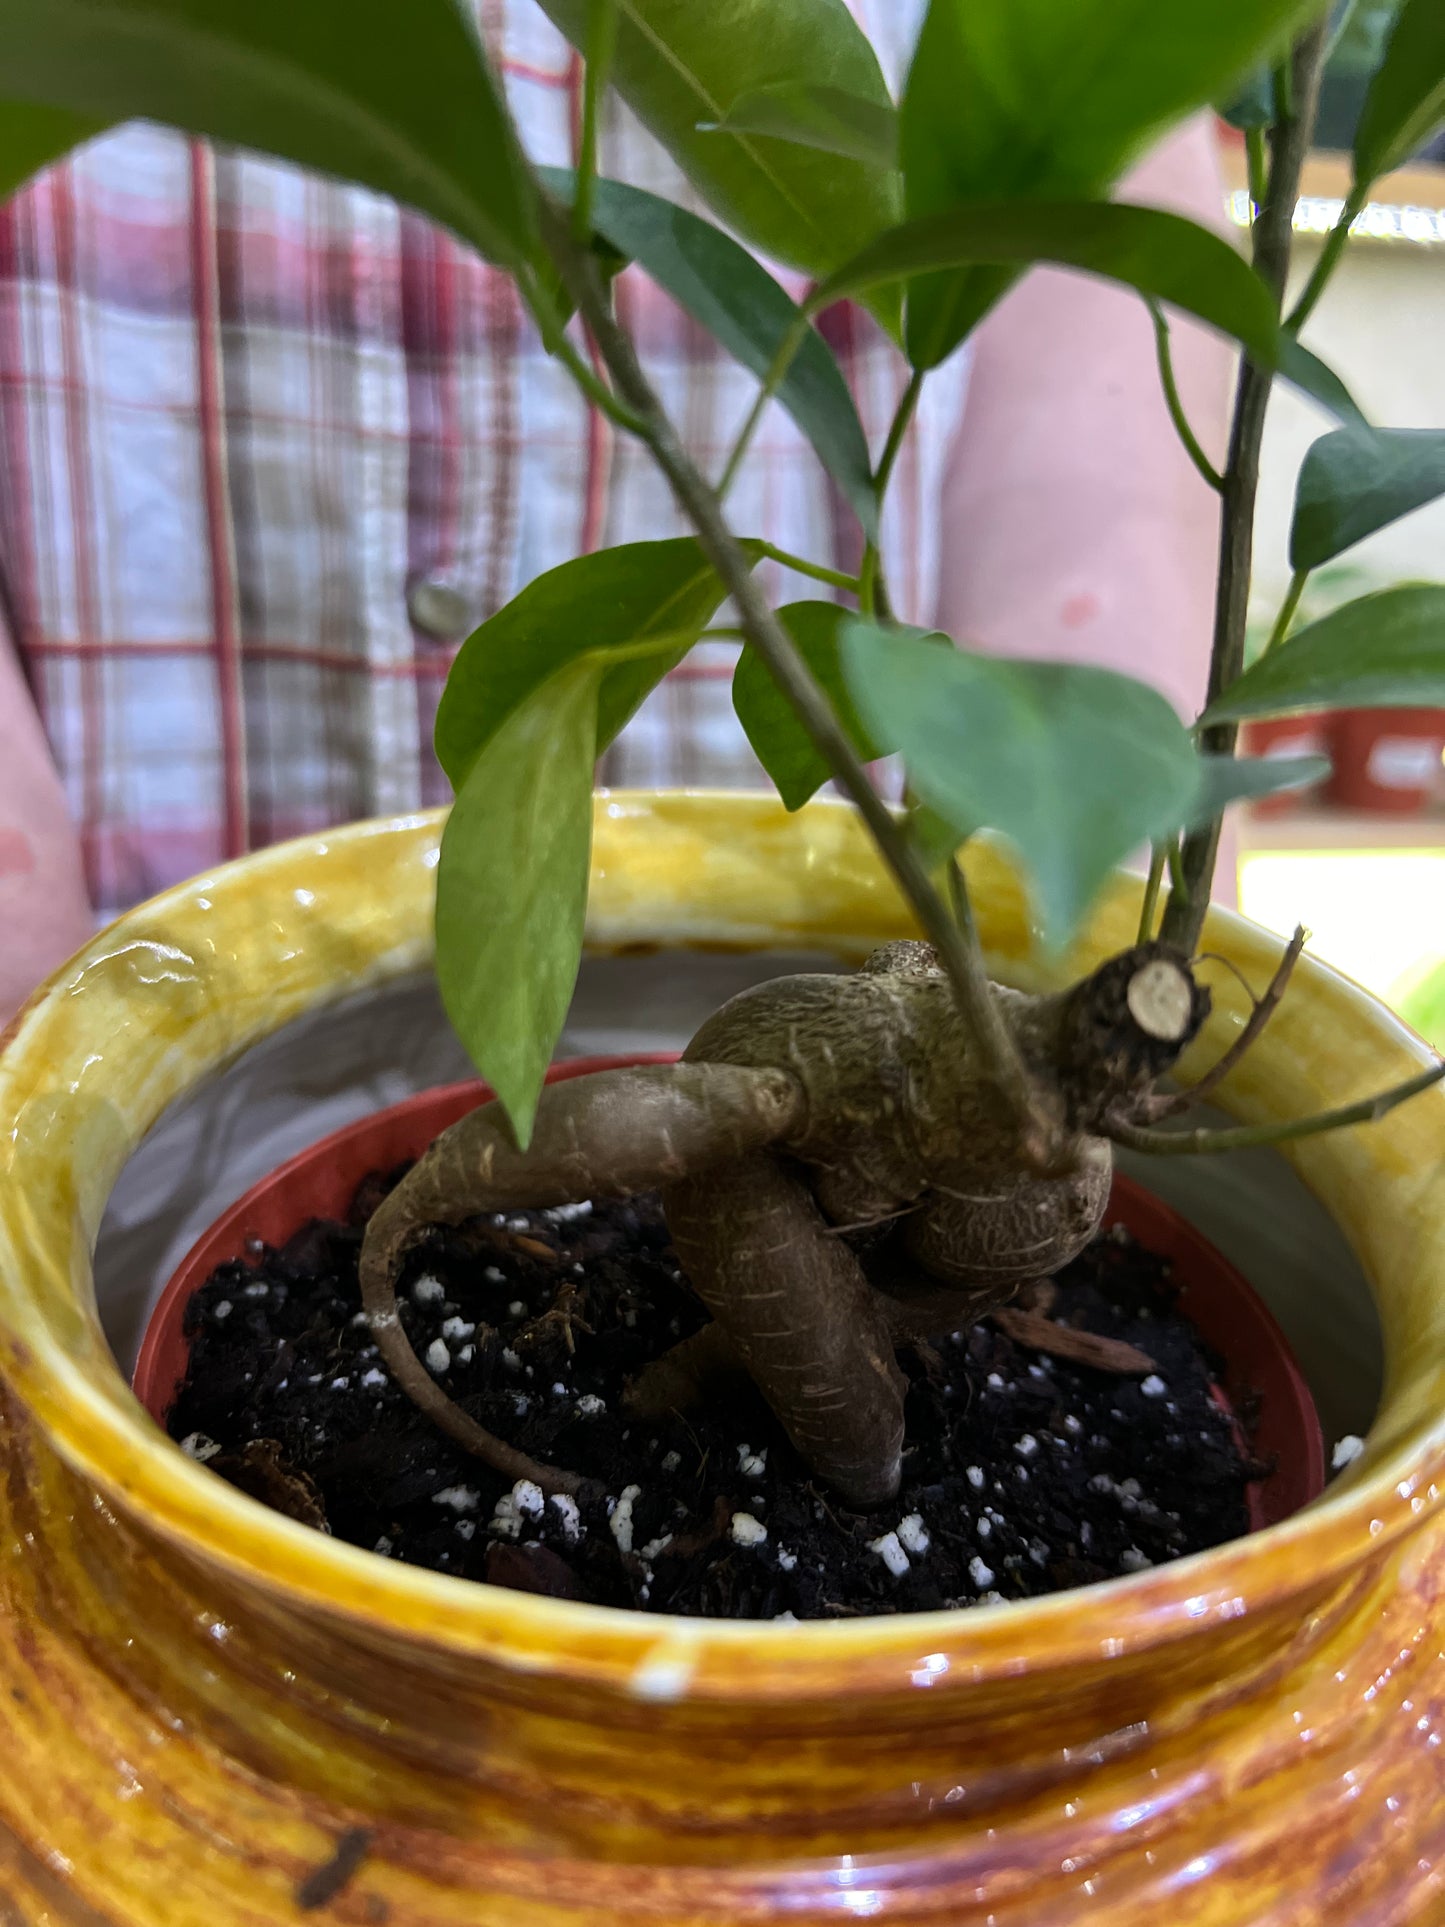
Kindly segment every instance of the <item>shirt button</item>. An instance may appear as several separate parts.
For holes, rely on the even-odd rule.
[[[414,584],[408,593],[407,604],[411,621],[418,630],[435,639],[449,641],[464,637],[475,625],[471,604],[461,591],[446,583],[433,580],[423,580]]]

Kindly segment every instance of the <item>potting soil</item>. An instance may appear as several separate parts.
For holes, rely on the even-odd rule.
[[[360,1308],[356,1268],[364,1222],[395,1173],[362,1185],[347,1223],[312,1221],[281,1249],[258,1248],[216,1270],[189,1306],[190,1368],[167,1422],[173,1438],[252,1495],[378,1555],[470,1579],[642,1611],[757,1619],[817,1619],[983,1605],[1106,1580],[1215,1545],[1246,1531],[1249,1465],[1209,1387],[1217,1364],[1173,1305],[1168,1268],[1119,1229],[1104,1234],[1056,1279],[1049,1317],[1139,1347],[1155,1370],[1123,1377],[1049,1357],[1015,1343],[989,1320],[899,1353],[909,1384],[902,1491],[873,1514],[852,1513],[810,1475],[747,1380],[729,1380],[700,1408],[640,1422],[623,1409],[628,1379],[708,1318],[678,1270],[656,1199],[511,1214],[433,1230],[407,1260],[398,1297],[412,1345],[450,1395],[485,1426],[534,1458],[587,1475],[601,1490],[579,1503],[497,1475],[438,1431],[390,1380]]]

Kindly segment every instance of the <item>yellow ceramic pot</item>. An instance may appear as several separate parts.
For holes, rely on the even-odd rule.
[[[1302,1142],[1292,1160],[1347,1234],[1377,1295],[1388,1355],[1385,1397],[1365,1455],[1321,1500],[1284,1525],[1178,1564],[1053,1599],[968,1612],[789,1627],[656,1619],[491,1590],[374,1559],[264,1511],[184,1458],[140,1412],[107,1350],[96,1315],[89,1259],[106,1197],[128,1153],[171,1100],[303,1011],[423,966],[438,823],[421,817],[273,850],[152,902],[101,935],[31,1003],[0,1060],[0,1708],[0,1922],[88,1927],[271,1927],[315,1915],[404,1927],[820,1922],[856,1915],[956,1926],[1445,1922],[1444,1605],[1445,1331],[1445,1094],[1431,1092],[1374,1127]],[[760,798],[613,798],[598,801],[591,939],[600,947],[812,945],[854,958],[905,921],[850,815],[820,806],[791,819]],[[1226,1091],[1227,1108],[1249,1120],[1302,1112],[1410,1075],[1423,1051],[1384,1010],[1326,969],[1305,964],[1284,1010]],[[1020,969],[1028,945],[1016,886],[985,853],[973,875],[986,940],[1003,966]],[[1272,943],[1234,918],[1215,917],[1209,940],[1260,981]],[[1137,890],[1121,882],[1083,946],[1092,956],[1129,941]],[[1203,1050],[1217,1051],[1240,1026],[1243,998],[1222,989]]]

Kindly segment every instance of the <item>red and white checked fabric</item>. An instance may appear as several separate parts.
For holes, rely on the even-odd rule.
[[[448,796],[430,748],[435,705],[459,636],[440,642],[412,625],[407,597],[417,583],[446,584],[479,622],[542,571],[593,547],[681,532],[685,524],[643,452],[612,432],[543,351],[507,279],[424,219],[366,192],[147,125],[133,125],[98,140],[0,209],[0,581],[6,614],[80,829],[94,905],[106,913],[247,849],[370,814],[405,812]],[[764,781],[732,714],[728,687],[735,650],[707,644],[653,696],[605,761],[611,784],[748,785]],[[692,452],[717,473],[756,384],[646,280],[630,271],[619,284],[618,306]],[[729,501],[735,527],[828,564],[854,560],[851,523],[789,417],[773,408]],[[884,533],[890,583],[902,613],[926,621],[933,606],[942,469],[963,408],[967,369],[960,359],[933,379],[898,471]],[[480,0],[480,18],[532,155],[545,163],[573,159],[579,111],[578,62],[532,0]],[[876,449],[905,379],[899,358],[865,317],[846,309],[825,318]],[[603,170],[684,198],[667,157],[621,113],[603,141]],[[897,80],[921,12],[921,0],[849,0]],[[827,593],[769,566],[769,590],[779,596]]]

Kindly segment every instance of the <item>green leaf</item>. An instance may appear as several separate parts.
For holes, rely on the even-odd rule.
[[[1222,119],[1237,129],[1250,130],[1268,127],[1275,118],[1275,104],[1272,72],[1266,64],[1256,68],[1218,111]]]
[[[910,786],[920,800],[950,824],[961,840],[982,827],[998,830],[1016,846],[1030,876],[1046,940],[1054,948],[1066,942],[1111,869],[1136,848],[1180,827],[1197,795],[1197,760],[1188,734],[1165,699],[1147,685],[1110,671],[1072,665],[1001,660],[945,649],[854,621],[845,630],[841,647],[846,678],[860,715],[877,740],[896,743],[902,750]]]
[[[1257,758],[1201,755],[1199,759],[1199,788],[1186,825],[1193,828],[1220,816],[1230,804],[1317,785],[1331,775],[1331,759],[1322,756],[1264,757]]]
[[[741,245],[712,224],[662,198],[613,180],[594,183],[593,226],[603,239],[635,261],[742,364],[765,379],[781,344],[804,323],[797,305],[776,280]],[[867,441],[848,386],[829,347],[811,326],[804,334],[776,397],[791,414],[857,514],[867,537],[878,540],[878,508]],[[571,170],[543,169],[543,180],[570,206],[574,190]]]
[[[1140,4],[1138,0],[932,0],[917,47],[901,111],[901,143],[908,215],[919,218],[981,200],[1052,200],[1100,194],[1164,127],[1223,93],[1278,42],[1284,29],[1310,5],[1299,0],[1208,0],[1208,4]],[[1012,274],[976,271],[933,279],[908,292],[908,351],[914,366],[931,367],[943,360],[1009,284]]]
[[[1411,159],[1445,116],[1445,9],[1440,0],[1406,0],[1390,38],[1380,67],[1372,80],[1356,131],[1354,147],[1354,180],[1361,187]]]
[[[66,153],[105,130],[107,121],[27,101],[6,101],[0,104],[0,198],[7,198],[35,174],[63,157]]]
[[[119,0],[0,0],[5,93],[104,121],[144,117],[269,153],[390,194],[447,224],[496,262],[515,266],[528,256],[534,233],[532,193],[498,88],[467,8],[451,0],[407,0],[404,23],[390,0]]]
[[[1445,493],[1445,430],[1338,430],[1317,440],[1307,452],[1299,476],[1290,542],[1290,563],[1295,570],[1313,570],[1367,536]]]
[[[761,134],[863,162],[885,171],[898,166],[898,117],[890,101],[886,106],[871,98],[832,87],[795,81],[764,88],[737,98],[720,121],[701,124],[700,131],[742,134]]]
[[[1117,280],[1193,314],[1240,341],[1263,360],[1274,361],[1281,339],[1269,293],[1248,264],[1225,239],[1182,217],[1154,209],[1107,202],[1072,200],[1056,202],[983,202],[905,223],[876,238],[823,283],[809,302],[815,309],[879,283],[933,269],[983,263],[1029,264],[1046,261]]]
[[[743,239],[780,261],[817,275],[826,272],[899,215],[902,194],[896,174],[763,134],[701,132],[703,124],[723,122],[734,102],[767,89],[803,84],[837,88],[886,109],[891,101],[873,50],[841,0],[619,0],[618,40],[611,79],[630,107],[660,141],[715,212]],[[589,0],[540,0],[543,10],[579,50],[584,46]]]
[[[657,682],[680,661],[723,599],[723,585],[693,537],[624,545],[578,557],[538,577],[466,640],[453,663],[438,709],[435,727],[435,752],[454,789],[461,790],[473,762],[509,715],[557,670],[582,655],[653,642],[656,648],[604,671],[599,698],[598,753],[611,741]]]
[[[1277,352],[1272,364],[1283,378],[1326,411],[1350,426],[1367,427],[1365,419],[1340,378],[1321,359],[1305,348],[1286,331],[1281,331]]]
[[[813,744],[758,653],[750,646],[743,649],[733,678],[733,705],[753,750],[776,785],[787,810],[794,811],[807,802],[832,776],[831,768]],[[890,747],[871,736],[858,716],[844,676],[840,656],[840,637],[844,625],[852,619],[849,611],[833,603],[812,599],[785,606],[777,613],[863,761],[873,761],[889,752]],[[923,638],[927,632],[900,626],[887,634]]]
[[[601,664],[584,657],[562,668],[517,705],[473,762],[443,832],[437,882],[436,935],[438,981],[447,1014],[474,1063],[502,1100],[520,1148],[528,1144],[545,1073],[570,1003],[581,955],[590,864],[593,771],[596,755]]]
[[[1347,602],[1270,650],[1205,711],[1201,724],[1340,708],[1445,707],[1445,585],[1403,585]]]

